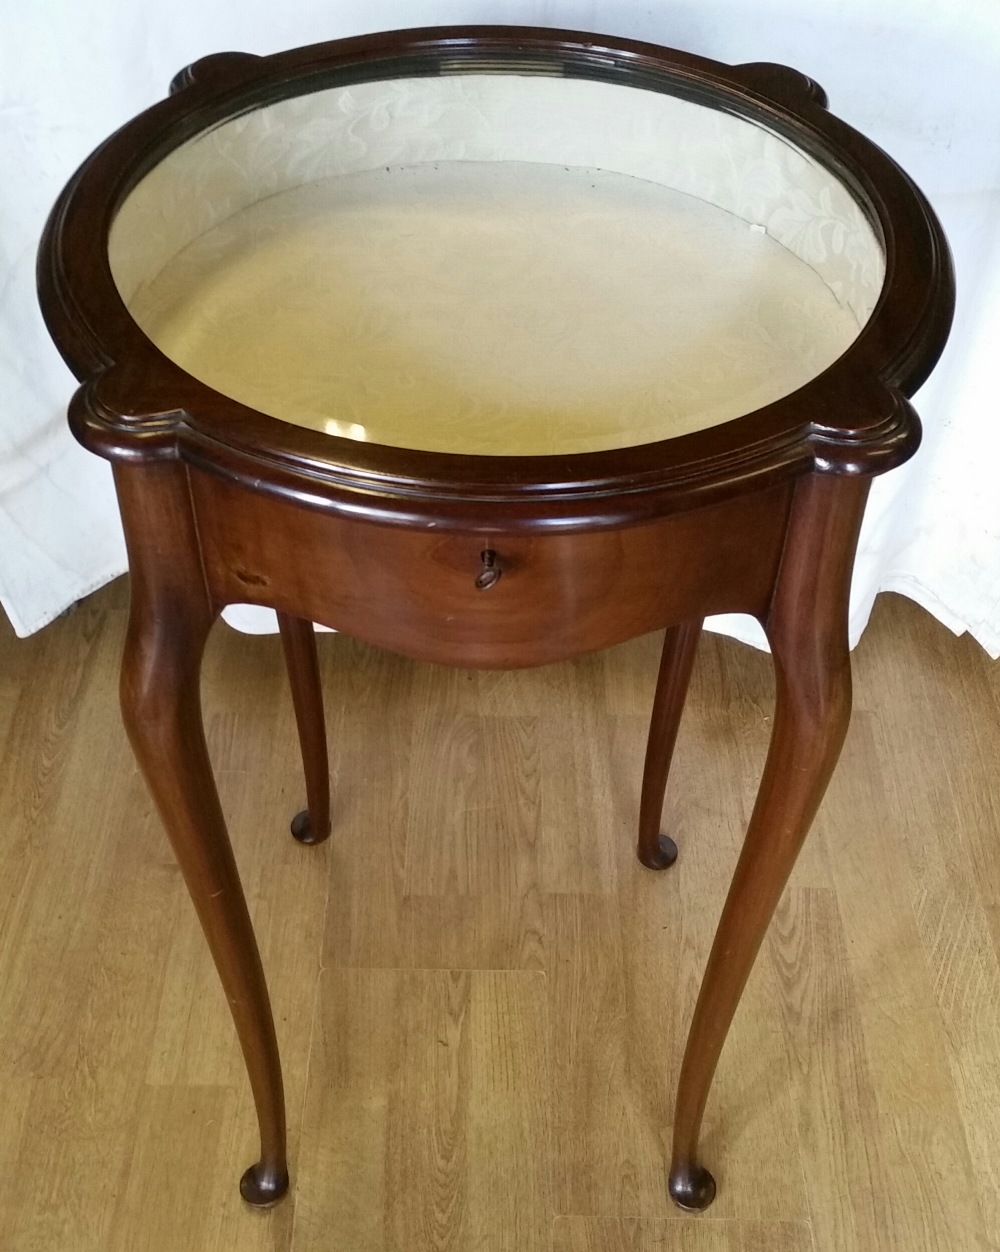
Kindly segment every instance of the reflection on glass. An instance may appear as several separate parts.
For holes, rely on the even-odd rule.
[[[358,423],[329,418],[323,420],[323,428],[325,433],[358,441],[366,441],[368,437],[366,427]]]

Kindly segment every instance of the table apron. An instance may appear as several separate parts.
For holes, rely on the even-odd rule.
[[[189,467],[191,496],[209,592],[218,607],[234,603],[266,605],[421,660],[481,668],[517,668],[554,662],[609,646],[677,622],[721,612],[744,612],[760,618],[766,613],[782,553],[794,482],[752,491],[731,500],[627,528],[573,533],[484,534],[440,530],[431,522],[418,530],[336,516],[255,492]],[[484,590],[476,585],[487,549],[501,577]]]

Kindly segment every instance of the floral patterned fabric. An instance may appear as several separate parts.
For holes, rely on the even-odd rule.
[[[127,301],[185,245],[254,202],[318,180],[383,167],[449,161],[541,162],[627,174],[694,196],[757,226],[814,269],[861,325],[874,309],[884,272],[879,244],[856,202],[830,172],[779,136],[740,118],[663,94],[602,82],[533,76],[458,74],[451,76],[378,81],[296,97],[247,114],[189,142],[158,165],[133,191],[112,227],[111,258],[116,280]]]
[[[628,176],[570,166],[517,162],[443,161],[342,175],[269,196],[234,214],[179,252],[132,299],[132,315],[167,356],[216,389],[283,420],[356,439],[435,451],[496,455],[565,454],[654,442],[738,417],[798,388],[836,359],[857,334],[857,321],[815,271],[758,228],[700,199]]]

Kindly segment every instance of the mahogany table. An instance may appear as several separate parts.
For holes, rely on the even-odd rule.
[[[83,164],[54,209],[39,254],[40,301],[53,337],[81,384],[70,405],[71,428],[84,446],[112,460],[130,557],[132,604],[120,689],[128,734],[173,844],[229,1000],[256,1102],[262,1149],[240,1184],[250,1204],[271,1204],[288,1189],[282,1077],[265,980],[205,747],[198,676],[206,636],[223,607],[244,601],[277,609],[304,756],[308,808],[292,822],[298,840],[317,844],[330,833],[327,755],[312,622],[423,660],[495,668],[548,664],[666,627],[642,785],[637,856],[651,870],[670,866],[677,850],[659,828],[667,772],[703,617],[720,612],[750,613],[765,627],[777,673],[776,716],[763,779],[702,983],[678,1083],[669,1192],[681,1208],[707,1207],[716,1187],[697,1150],[702,1112],[726,1034],[765,931],[838,757],[852,705],[846,600],[869,481],[916,451],[920,424],[908,400],[935,363],[950,329],[954,281],[941,229],[917,188],[883,152],[828,113],[822,89],[798,72],[771,64],[727,66],[639,42],[550,30],[476,26],[370,35],[263,57],[232,53],[205,58],[176,77],[171,95],[117,132]]]

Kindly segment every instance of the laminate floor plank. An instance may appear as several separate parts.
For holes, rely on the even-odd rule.
[[[560,1218],[555,1222],[552,1252],[663,1252],[666,1248],[673,1252],[812,1252],[810,1227],[807,1222],[775,1222],[729,1221],[710,1218],[668,1220],[588,1218]]]
[[[349,1247],[360,1252],[417,1248],[467,1250],[483,1248],[547,1252],[551,1217],[544,978],[532,971],[491,971],[329,969],[324,973],[298,1186],[296,1247]]]
[[[347,815],[333,836],[334,866],[325,942],[326,960],[332,964],[390,968],[540,969],[543,962],[541,904],[538,863],[538,731],[534,718],[494,716],[475,719],[460,713],[451,718],[426,713],[409,719],[396,718],[389,726],[353,724],[340,750],[339,770],[363,780],[368,812]]]
[[[956,1246],[972,1249],[989,1247],[972,1179],[972,1168],[954,1085],[949,1072],[946,1034],[935,1001],[933,971],[922,950],[918,922],[912,907],[915,887],[907,856],[907,829],[899,820],[901,805],[890,763],[876,737],[877,719],[862,708],[854,721],[843,759],[845,768],[835,786],[823,823],[829,845],[841,849],[830,865],[842,922],[847,973],[875,1100],[864,1113],[867,1121],[874,1119],[887,1166],[873,1197],[873,1210],[868,1216],[883,1243],[946,1249]],[[852,809],[870,814],[867,839],[860,842],[842,820]],[[849,781],[850,803],[838,802],[838,795]],[[915,1193],[923,1198],[918,1206],[911,1202]]]
[[[909,870],[910,900],[921,955],[928,971],[937,1027],[967,1145],[964,1173],[955,1179],[960,1194],[975,1196],[988,1246],[1000,1246],[1000,1164],[995,1147],[1000,1138],[1000,1105],[983,1094],[995,1090],[1000,1073],[1000,968],[993,920],[1000,889],[1000,859],[995,855],[998,815],[997,762],[1000,758],[1000,720],[997,716],[997,667],[972,667],[965,649],[950,646],[944,632],[921,633],[908,618],[899,632],[922,664],[907,674],[901,655],[878,639],[873,650],[881,672],[892,685],[907,683],[908,708],[891,704],[877,711],[879,762],[883,773],[891,770],[901,736],[918,719],[923,731],[909,747],[912,771],[890,774],[896,803],[899,864]]]
[[[134,1125],[131,1157],[114,1221],[107,1235],[107,1246],[143,1252],[156,1252],[166,1244],[178,1248],[210,1248],[213,1227],[216,1221],[215,1168],[222,1153],[220,1139],[231,1119],[229,1107],[235,1102],[231,1089],[211,1086],[177,1086],[145,1086],[140,1090]],[[164,1162],[164,1145],[171,1145],[185,1164],[183,1172]]]

